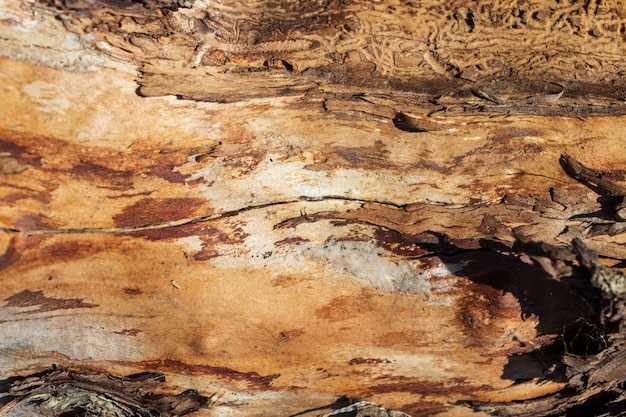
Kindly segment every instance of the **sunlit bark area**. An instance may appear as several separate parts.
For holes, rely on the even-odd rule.
[[[10,0],[0,1],[0,372],[6,397],[4,414],[81,415],[93,404],[116,400],[97,412],[142,415],[251,416],[384,415],[392,410],[414,416],[557,415],[599,397],[605,413],[622,397],[608,388],[622,384],[620,311],[608,312],[607,302],[618,309],[621,298],[597,285],[597,262],[620,269],[626,256],[619,192],[610,195],[594,188],[595,174],[617,185],[626,175],[624,82],[626,9],[604,2],[371,1]],[[562,153],[594,170],[586,183],[564,169]]]

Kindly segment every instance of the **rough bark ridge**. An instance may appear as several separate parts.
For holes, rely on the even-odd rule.
[[[7,398],[3,412],[16,416],[42,395],[42,413],[72,415],[90,412],[85,404],[113,399],[111,413],[160,413],[207,415],[443,415],[573,415],[590,412],[615,416],[623,402],[621,268],[626,258],[623,195],[626,159],[623,149],[626,11],[619,5],[591,1],[547,2],[268,1],[26,0],[0,3],[0,55],[0,161],[0,369]],[[36,391],[16,391],[20,381],[35,381]],[[159,374],[159,387],[136,376]],[[172,408],[159,408],[154,397],[163,394]],[[65,371],[70,379],[45,385],[58,375]]]

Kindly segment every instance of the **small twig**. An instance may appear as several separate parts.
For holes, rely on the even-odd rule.
[[[477,96],[488,101],[501,105],[506,104],[507,102],[506,98],[501,98],[488,93],[482,90],[478,89],[474,90],[471,91]]]
[[[603,174],[596,170],[587,167],[568,154],[563,154],[560,158],[561,165],[567,174],[571,177],[589,188],[598,194],[604,196],[622,197],[626,196],[626,188],[603,176]]]
[[[567,174],[571,177],[589,188],[601,196],[608,197],[608,201],[603,201],[610,205],[619,219],[626,220],[626,187],[606,178],[601,172],[587,167],[571,156],[564,154],[560,158],[561,165]]]

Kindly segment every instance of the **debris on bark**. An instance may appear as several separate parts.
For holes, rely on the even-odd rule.
[[[186,415],[203,407],[210,400],[191,388],[177,395],[155,394],[162,386],[166,378],[160,373],[146,373],[121,377],[116,377],[102,373],[95,373],[66,369],[55,369],[23,377],[13,377],[0,382],[0,392],[5,394],[0,400],[0,415],[7,417],[44,416],[70,417],[104,416],[113,417],[177,417]]]

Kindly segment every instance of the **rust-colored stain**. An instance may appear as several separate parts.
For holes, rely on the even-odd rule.
[[[323,162],[306,165],[305,169],[314,171],[331,170],[339,168],[350,168],[373,169],[373,167],[382,167],[390,169],[396,169],[399,167],[387,158],[390,151],[387,151],[382,141],[376,141],[373,145],[369,146],[350,147],[340,146],[331,146],[324,154],[327,159]]]
[[[223,245],[232,248],[241,247],[242,244],[249,235],[249,234],[245,232],[241,226],[234,224],[230,231],[226,232],[222,229],[211,229],[211,232],[201,236],[202,244],[202,249],[194,255],[194,259],[201,261],[210,259],[220,255],[221,254],[219,246]]]
[[[116,250],[120,248],[109,241],[92,239],[85,236],[73,237],[65,236],[61,237],[48,235],[49,236],[30,236],[24,239],[22,246],[17,252],[22,258],[22,263],[32,265],[41,263],[52,259],[56,262],[60,262],[70,260],[75,260],[87,258],[97,253],[102,253],[111,250]],[[50,243],[44,243],[48,239]]]
[[[20,134],[13,131],[0,131],[0,154],[4,155],[8,155],[20,165],[26,167],[30,166],[41,167],[41,161],[42,157],[35,154],[26,146],[18,145],[17,142],[21,142],[23,135]]]
[[[59,226],[52,220],[48,217],[42,214],[27,214],[17,218],[14,222],[13,227],[23,232],[27,231],[53,229]]]
[[[113,333],[120,335],[126,336],[130,336],[135,337],[137,334],[142,332],[141,330],[133,328],[134,329],[124,329],[120,331],[114,331]]]
[[[391,361],[387,359],[375,358],[369,358],[355,357],[348,361],[349,366],[350,365],[360,365],[367,364],[365,365],[387,364],[392,363]]]
[[[511,139],[516,139],[526,137],[545,137],[552,134],[551,130],[537,128],[525,127],[510,127],[510,126],[505,129],[498,130],[492,133],[488,136],[488,140],[498,143],[506,143],[508,146],[499,147],[501,153],[506,153],[507,151],[514,142],[520,142]],[[524,146],[529,144],[522,143],[519,145]]]
[[[302,328],[298,328],[296,329],[284,330],[279,333],[279,340],[282,341],[287,341],[296,338],[305,334],[305,330]]]
[[[13,235],[8,246],[0,260],[0,269],[3,269],[18,263],[19,262],[23,262],[27,265],[31,265],[32,266],[44,259],[48,259],[41,252],[41,247],[44,241],[49,238],[46,236],[31,236],[27,238],[20,238]]]
[[[490,214],[485,214],[478,228],[478,231],[486,235],[490,236],[494,236],[498,234],[504,234],[509,232],[508,227],[502,223],[494,216]]]
[[[91,182],[99,183],[101,187],[124,191],[132,188],[134,184],[133,174],[133,170],[117,170],[85,159],[81,159],[79,164],[72,167],[68,172],[72,175]]]
[[[8,307],[17,307],[22,308],[38,306],[38,308],[22,312],[20,313],[27,314],[37,313],[67,309],[92,308],[98,307],[98,304],[87,303],[83,302],[83,299],[67,299],[46,297],[42,291],[36,291],[24,290],[5,299],[6,305]]]
[[[240,176],[244,176],[248,175],[256,169],[260,162],[264,160],[267,152],[253,149],[247,149],[247,150],[238,152],[223,159],[224,166],[233,170]]]
[[[446,176],[453,175],[456,166],[452,160],[439,162],[433,159],[432,156],[431,151],[425,149],[420,152],[416,162],[412,163],[410,167],[404,167],[405,171],[407,168],[416,169],[420,171],[432,171]],[[434,188],[439,188],[440,184],[433,182],[429,182],[428,185]]]
[[[194,198],[145,198],[132,205],[124,208],[123,212],[113,217],[113,219],[117,227],[131,227],[143,225],[158,224],[181,219],[192,217],[199,214],[198,211],[206,203],[202,199]]]
[[[242,372],[226,367],[205,365],[203,364],[189,364],[178,360],[170,359],[161,360],[145,361],[137,363],[132,363],[132,365],[138,365],[152,371],[156,370],[184,372],[191,374],[195,374],[212,375],[225,378],[232,381],[242,382],[254,388],[269,388],[273,380],[281,376],[279,374],[261,375],[256,372]]]
[[[94,245],[91,241],[83,240],[73,240],[69,241],[65,240],[66,241],[57,242],[43,248],[42,248],[47,258],[58,259],[75,259],[87,256],[98,250],[103,251],[102,246],[94,250]]]
[[[335,146],[334,150],[337,155],[353,167],[358,168],[371,168],[371,166],[375,166],[384,165],[387,160],[389,151],[385,150],[385,146],[382,141],[378,140],[372,146],[354,147],[349,147]]]
[[[143,191],[145,192],[140,192],[132,193],[134,192],[124,193],[116,193],[115,195],[111,195],[107,196],[108,199],[113,200],[124,199],[142,196],[146,196],[150,195],[155,191]]]
[[[442,237],[427,232],[416,235],[405,234],[398,231],[384,228],[380,228],[375,231],[374,237],[376,241],[376,245],[388,251],[401,256],[419,256],[433,252],[436,248],[441,246]]]
[[[284,220],[274,225],[274,229],[296,228],[299,224],[312,223],[324,220],[332,220],[332,226],[344,226],[354,224],[370,225],[372,222],[355,218],[353,215],[346,216],[346,212],[327,211],[329,212],[325,212],[310,214],[302,214],[302,215]],[[358,234],[354,234],[347,239],[350,240],[369,240],[369,238],[365,238],[364,235]],[[294,241],[297,241],[298,237],[293,237]],[[290,242],[286,238],[285,241]]]
[[[324,212],[326,213],[304,214],[300,216],[284,220],[274,225],[274,229],[281,229],[296,228],[299,224],[311,223],[327,219],[334,219],[338,218],[338,214],[333,212]]]
[[[397,231],[384,228],[379,228],[375,233],[376,245],[397,255],[409,257],[419,257],[425,255],[432,254],[453,255],[464,250],[482,250],[505,251],[511,250],[512,242],[491,238],[474,238],[452,239],[443,234],[429,231],[416,234],[408,234]]]
[[[418,395],[422,393],[428,393],[429,396],[446,396],[451,399],[460,394],[470,395],[475,389],[486,389],[490,387],[486,386],[471,386],[467,383],[466,378],[453,378],[447,379],[445,383],[440,383],[415,379],[403,376],[378,377],[370,386],[363,389],[363,395],[382,394],[388,393],[405,392]]]
[[[613,169],[609,171],[604,171],[602,172],[603,176],[611,180],[616,181],[625,181],[626,179],[626,169]]]
[[[11,263],[10,261],[11,257],[15,252],[15,248],[12,247],[8,247],[2,255],[0,255],[0,269],[2,269],[6,267]]]
[[[123,288],[124,293],[128,295],[139,295],[143,293],[141,289],[137,288],[136,288],[127,287]]]
[[[176,168],[187,163],[190,155],[198,149],[176,149],[158,154],[156,158],[154,150],[150,149],[144,150],[140,149],[131,151],[126,154],[120,154],[108,148],[90,148],[87,153],[80,145],[50,137],[31,136],[12,131],[0,131],[0,164],[11,162],[19,165],[20,170],[18,174],[28,167],[38,168],[43,172],[48,172],[52,175],[49,180],[40,181],[38,185],[45,185],[45,191],[40,191],[38,187],[34,189],[27,188],[18,182],[12,183],[22,177],[16,174],[15,179],[5,185],[14,191],[5,195],[6,202],[14,202],[24,199],[34,199],[42,203],[49,203],[52,197],[51,193],[61,184],[71,181],[81,181],[87,183],[89,187],[95,187],[121,192],[134,189],[137,175],[145,175],[162,178],[170,183],[186,184],[189,175],[179,173]],[[53,151],[56,158],[46,158]],[[70,161],[74,164],[69,167],[65,164]],[[136,195],[150,193],[150,191],[137,193]],[[43,167],[41,161],[45,159],[46,163]],[[3,162],[2,157],[11,159]],[[107,198],[121,198],[119,195]]]
[[[296,244],[309,242],[310,240],[305,238],[294,236],[296,237],[289,237],[275,242],[274,245],[277,247],[279,247],[287,245],[294,245]]]
[[[413,347],[428,346],[427,338],[425,338],[426,332],[423,330],[415,330],[405,329],[398,332],[389,332],[381,335],[376,338],[376,346],[387,346],[391,347],[396,346],[409,346]]]
[[[288,288],[301,282],[306,281],[314,280],[314,277],[299,275],[287,275],[281,274],[272,281],[272,285],[276,287],[277,286],[284,288]]]
[[[191,223],[175,226],[133,231],[132,235],[146,238],[154,241],[181,238],[189,236],[197,236],[201,241],[201,249],[197,252],[193,254],[194,259],[200,261],[208,260],[221,255],[222,251],[237,252],[248,235],[243,229],[244,223],[232,222],[228,224],[224,224],[219,227],[215,227],[207,223],[199,222],[201,223]]]
[[[48,181],[42,181],[42,185],[46,185],[46,188],[37,190],[31,187],[16,182],[12,183],[6,182],[3,185],[12,190],[10,191],[7,190],[7,194],[1,200],[6,204],[14,204],[21,200],[35,200],[44,204],[49,204],[52,200],[51,192],[56,188],[54,185],[50,185]]]
[[[450,405],[446,405],[440,402],[432,401],[421,401],[423,402],[406,404],[400,407],[399,406],[399,411],[406,413],[412,417],[428,417],[433,416],[451,409],[454,406]]]
[[[496,337],[499,328],[492,325],[499,319],[509,318],[514,319],[520,314],[518,308],[508,308],[502,301],[504,295],[502,291],[487,285],[474,283],[466,286],[466,295],[458,301],[460,307],[458,312],[457,321],[464,326],[464,334],[469,335],[477,339],[483,338],[487,338],[491,336]]]
[[[16,261],[19,256],[17,256],[18,252],[17,252],[15,247],[17,238],[14,236],[10,238],[10,239],[4,251],[0,256],[0,270],[4,269]]]
[[[374,309],[371,303],[373,298],[376,293],[373,289],[367,288],[363,288],[360,294],[356,294],[353,296],[340,296],[336,297],[324,306],[315,311],[317,317],[332,322],[340,321],[355,317],[364,312],[370,311]]]
[[[215,229],[215,228],[202,223],[189,223],[180,225],[168,227],[160,227],[152,229],[138,230],[132,232],[132,236],[142,237],[154,241],[179,238],[191,236],[196,236],[211,235]]]
[[[160,163],[149,168],[149,174],[154,175],[163,179],[171,183],[175,183],[184,184],[189,176],[181,173],[175,170],[179,165],[174,164],[170,163]]]
[[[481,238],[464,238],[460,239],[451,239],[450,243],[457,251],[462,250],[493,250],[494,252],[511,250],[513,243],[512,241],[508,241],[492,238],[485,239]],[[454,252],[454,250],[450,252]]]

